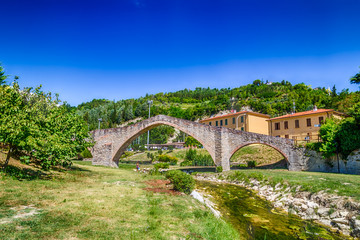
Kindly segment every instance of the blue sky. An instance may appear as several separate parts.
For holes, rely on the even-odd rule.
[[[184,1],[172,0],[68,0],[0,0],[1,19],[0,44],[0,60],[8,75],[20,75],[20,83],[24,86],[35,86],[42,84],[45,90],[60,94],[60,98],[74,105],[97,98],[118,99],[136,98],[151,93],[175,91],[186,88],[205,87],[235,87],[250,83],[256,79],[275,81],[288,80],[294,84],[304,82],[315,87],[319,86],[330,87],[336,84],[338,90],[345,88],[355,91],[359,86],[349,85],[349,78],[359,71],[360,61],[360,13],[360,0],[311,0],[273,1],[249,0],[223,0],[219,1],[203,0]]]

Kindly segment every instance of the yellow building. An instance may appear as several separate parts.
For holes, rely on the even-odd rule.
[[[202,120],[199,122],[213,126],[224,127],[236,129],[244,131],[258,133],[268,135],[269,131],[268,127],[269,127],[267,120],[271,117],[268,115],[255,112],[245,111],[234,113],[215,117]]]
[[[314,110],[290,114],[277,117],[267,120],[269,123],[269,135],[279,137],[294,139],[296,141],[318,141],[319,137],[318,132],[322,123],[325,119],[333,117],[337,118],[341,118],[345,114],[337,112],[332,109],[317,109],[315,106]]]

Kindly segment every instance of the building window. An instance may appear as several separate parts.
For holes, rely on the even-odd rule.
[[[288,129],[288,121],[285,121],[284,124],[284,129]]]
[[[285,138],[289,139],[289,135],[285,135]]]
[[[299,128],[299,120],[295,120],[295,128]]]
[[[212,124],[210,121],[209,123],[210,127]]]
[[[223,120],[220,120],[220,126],[223,126]]]
[[[245,122],[244,121],[244,117],[242,115],[241,117],[241,123]]]
[[[311,127],[311,118],[307,118],[309,119],[306,119],[307,125],[307,127]]]
[[[280,135],[276,135],[276,137],[280,137]]]
[[[241,127],[241,131],[244,131],[244,127]]]
[[[235,124],[235,118],[232,118],[232,124]]]
[[[324,118],[323,117],[319,117],[319,124],[322,124],[324,120]]]
[[[216,121],[216,126],[218,126],[218,121]]]
[[[228,125],[228,119],[225,119],[225,125]]]
[[[275,130],[280,130],[280,123],[275,123]]]

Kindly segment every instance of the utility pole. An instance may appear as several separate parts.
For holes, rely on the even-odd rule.
[[[150,110],[151,104],[154,102],[152,100],[148,100],[149,108],[149,119],[150,117]],[[147,144],[148,152],[150,150],[149,145],[149,130],[148,133],[147,140]]]
[[[102,118],[99,118],[98,121],[98,128],[100,131],[100,123],[102,120]]]

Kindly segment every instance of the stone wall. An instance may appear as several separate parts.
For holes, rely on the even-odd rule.
[[[360,149],[351,153],[346,160],[342,159],[339,155],[339,161],[336,155],[328,159],[324,159],[321,154],[315,151],[309,150],[304,150],[305,154],[303,154],[302,162],[302,166],[300,170],[304,171],[327,172],[338,173],[338,172],[342,173],[351,174],[360,174]]]

